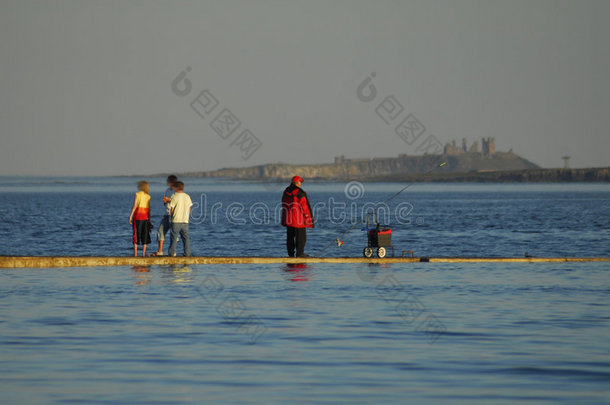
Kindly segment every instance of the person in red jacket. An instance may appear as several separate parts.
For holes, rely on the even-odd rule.
[[[281,224],[287,228],[287,251],[289,257],[294,257],[296,247],[296,257],[308,257],[304,252],[306,241],[306,228],[314,228],[314,222],[311,207],[306,193],[301,187],[303,180],[300,176],[294,176],[290,185],[284,191],[282,198],[282,213]]]

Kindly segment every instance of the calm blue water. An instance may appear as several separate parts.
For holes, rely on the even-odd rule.
[[[381,222],[392,226],[394,244],[398,254],[403,250],[413,250],[417,256],[522,256],[527,252],[534,256],[610,256],[610,184],[533,184],[511,185],[451,184],[415,184],[380,210]],[[0,234],[2,255],[49,255],[118,256],[132,253],[131,230],[128,219],[134,196],[136,178],[40,178],[10,179],[0,178]],[[284,255],[285,230],[279,224],[279,200],[285,184],[254,184],[193,179],[186,182],[186,191],[195,203],[190,226],[193,254],[219,256]],[[401,184],[364,184],[354,199],[346,197],[345,183],[311,183],[305,185],[316,213],[316,228],[308,233],[307,253],[316,255],[338,236],[356,223],[353,229],[342,238],[345,242],[339,249],[335,245],[324,252],[325,256],[360,256],[367,241],[359,223],[364,214],[402,188]],[[163,213],[161,199],[165,186],[162,178],[150,180],[151,186],[153,223],[157,226]],[[153,246],[157,242],[153,233]]]
[[[610,283],[607,263],[489,264],[446,264],[420,263],[396,265],[251,265],[171,266],[0,270],[0,403],[229,403],[276,404],[291,403],[610,403]],[[396,251],[411,249],[419,256],[521,256],[526,252],[535,256],[610,256],[610,185],[415,185],[390,204],[386,222],[392,226]],[[1,255],[129,255],[132,249],[128,219],[135,179],[0,179]],[[189,180],[186,188],[196,202],[191,229],[194,255],[284,255],[283,229],[277,225],[273,211],[283,184],[251,184]],[[365,184],[353,200],[344,195],[345,183],[305,184],[313,204],[318,204],[316,229],[310,230],[307,251],[314,255],[351,225],[363,204],[382,201],[402,186],[394,184]],[[359,256],[366,242],[359,225],[344,237],[343,247],[330,246],[325,256]],[[152,196],[159,199],[163,189],[162,179],[153,179]],[[161,205],[153,206],[153,222],[158,223]]]

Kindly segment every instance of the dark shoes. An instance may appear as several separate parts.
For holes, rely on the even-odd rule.
[[[295,257],[294,253],[292,254],[290,254],[289,252],[288,257],[292,257],[303,258],[312,257],[309,255],[304,253],[302,254],[297,254]]]

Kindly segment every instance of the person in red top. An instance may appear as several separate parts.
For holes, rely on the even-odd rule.
[[[296,257],[308,257],[304,252],[306,241],[306,228],[314,228],[314,222],[311,207],[306,193],[301,187],[303,180],[300,176],[294,176],[291,181],[291,185],[285,189],[282,198],[282,213],[281,224],[287,228],[287,251],[289,257],[294,257],[296,247]]]
[[[134,256],[137,256],[138,244],[143,245],[143,256],[146,256],[147,244],[151,244],[150,233],[150,197],[149,184],[145,181],[141,181],[137,183],[139,192],[135,194],[135,198],[129,219],[129,224],[133,224],[133,234]]]

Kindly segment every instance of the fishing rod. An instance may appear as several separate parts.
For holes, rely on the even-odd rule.
[[[361,224],[361,222],[356,222],[350,227],[339,235],[336,239],[332,241],[323,248],[316,256],[319,257],[329,248],[335,243],[339,246],[343,245],[342,237],[355,228]],[[396,193],[381,203],[382,204],[386,204],[395,198],[411,186],[417,182],[413,181],[408,184]],[[448,162],[443,162],[438,165],[423,173],[424,176],[441,167],[445,166]]]

